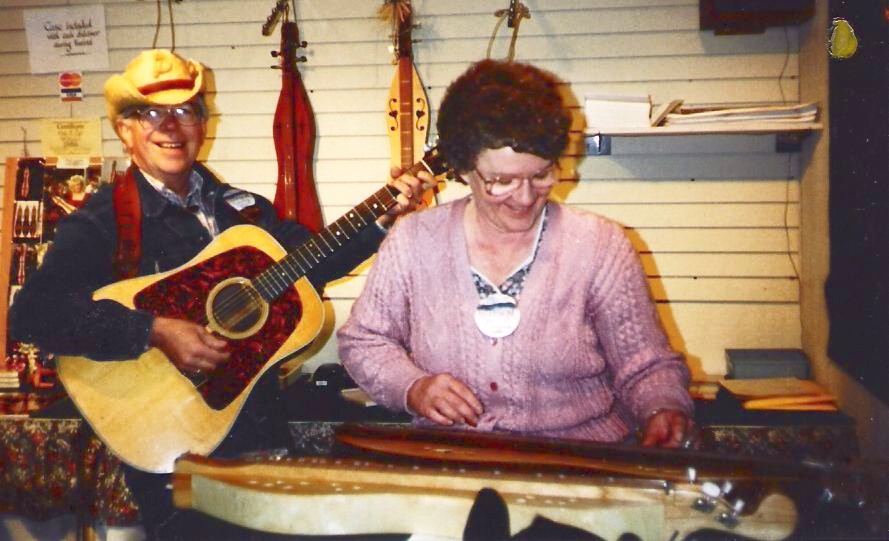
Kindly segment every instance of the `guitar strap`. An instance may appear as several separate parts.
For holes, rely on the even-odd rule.
[[[141,257],[141,202],[138,186],[134,173],[134,166],[130,166],[125,172],[116,172],[113,181],[113,201],[118,234],[118,239],[114,261],[115,272],[118,280],[135,277],[138,272],[138,268]],[[229,198],[224,197],[223,201],[240,216],[245,223],[256,226],[260,212],[259,208],[255,203],[242,208],[241,205],[233,205]]]
[[[132,278],[136,276],[141,255],[141,204],[138,188],[134,174],[134,166],[131,165],[124,173],[118,172],[114,175],[113,186],[113,199],[118,235],[116,250],[113,263],[118,279]]]

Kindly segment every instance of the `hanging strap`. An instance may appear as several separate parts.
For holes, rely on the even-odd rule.
[[[137,276],[139,263],[141,256],[141,206],[138,188],[134,174],[134,166],[130,166],[125,173],[117,172],[114,177],[113,184],[113,199],[118,236],[116,251],[114,258],[115,273],[119,279],[131,278]]]
[[[499,29],[504,21],[508,21],[508,27],[513,28],[512,34],[507,55],[507,61],[512,62],[515,57],[515,46],[517,39],[520,25],[523,18],[531,19],[530,10],[518,0],[510,0],[510,7],[507,9],[497,10],[494,14],[498,19],[488,44],[486,58],[491,58],[491,51]]]

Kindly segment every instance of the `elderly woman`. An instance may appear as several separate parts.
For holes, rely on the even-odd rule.
[[[642,444],[678,447],[691,431],[692,402],[687,391],[688,372],[682,356],[672,350],[660,325],[638,257],[620,226],[594,214],[547,200],[559,174],[558,159],[566,147],[570,118],[561,101],[556,77],[533,66],[487,60],[474,64],[449,87],[441,105],[437,124],[441,152],[460,180],[470,185],[471,195],[399,221],[382,246],[364,290],[338,335],[341,360],[354,379],[379,403],[391,409],[407,409],[417,422],[535,435],[612,442],[622,441],[643,429]]]

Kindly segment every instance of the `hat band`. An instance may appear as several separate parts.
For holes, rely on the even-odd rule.
[[[143,86],[138,88],[139,92],[146,95],[168,90],[180,90],[178,89],[192,90],[194,86],[194,81],[190,79],[176,79],[172,80],[161,81]]]

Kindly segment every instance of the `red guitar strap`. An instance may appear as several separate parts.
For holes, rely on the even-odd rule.
[[[118,234],[118,238],[114,262],[115,271],[119,279],[131,278],[137,276],[139,263],[141,256],[141,205],[138,188],[134,175],[134,166],[130,166],[125,173],[116,173],[113,182],[113,200]]]

